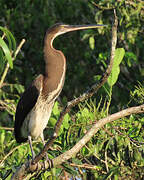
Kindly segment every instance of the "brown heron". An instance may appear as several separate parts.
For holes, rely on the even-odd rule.
[[[40,136],[44,144],[44,140],[43,131],[47,124],[51,114],[54,103],[56,99],[59,95],[62,89],[64,82],[65,78],[66,66],[66,60],[64,54],[60,51],[53,48],[53,40],[59,35],[72,31],[87,29],[94,28],[99,28],[105,25],[67,25],[58,23],[53,26],[47,30],[44,41],[44,53],[45,67],[45,71],[43,75],[41,74],[36,77],[36,78],[28,88],[23,94],[20,99],[17,106],[15,118],[14,132],[16,140],[19,143],[29,140],[32,155],[32,159],[34,159],[34,152],[32,148],[32,143],[31,138],[37,139]]]

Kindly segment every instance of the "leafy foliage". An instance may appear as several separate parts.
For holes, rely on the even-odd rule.
[[[144,103],[143,96],[144,92],[143,83],[144,72],[143,61],[144,53],[143,49],[144,45],[143,33],[144,9],[144,5],[143,1],[109,1],[105,0],[101,1],[66,0],[40,1],[31,1],[27,0],[20,2],[15,0],[11,1],[0,0],[1,23],[0,30],[0,128],[0,177],[3,179],[10,179],[12,172],[30,156],[30,149],[27,143],[23,144],[17,144],[14,138],[13,133],[14,116],[17,102],[24,90],[30,83],[36,74],[42,73],[44,68],[42,45],[44,34],[47,28],[51,25],[59,21],[69,24],[78,24],[99,23],[108,24],[107,28],[72,33],[58,38],[54,43],[54,47],[62,50],[67,58],[67,72],[65,85],[60,97],[60,101],[56,102],[48,126],[45,131],[45,139],[48,139],[64,105],[70,99],[82,93],[90,85],[97,82],[107,67],[110,50],[111,34],[112,7],[115,7],[119,18],[118,41],[112,73],[107,82],[95,97],[81,104],[66,115],[60,130],[59,136],[48,153],[50,158],[54,158],[74,146],[86,133],[95,122],[111,113],[115,112],[128,106],[133,106]],[[60,167],[52,169],[51,171],[41,172],[33,175],[32,179],[59,179],[66,175],[74,179],[75,177],[83,179],[142,179],[144,176],[144,143],[143,139],[144,135],[144,119],[143,115],[133,115],[127,118],[120,119],[102,128],[81,150],[77,155]],[[16,42],[20,42],[22,38],[26,38],[26,43],[16,59],[15,53],[17,48]],[[42,143],[38,141],[34,143],[34,152],[39,153],[43,146]],[[8,72],[7,67],[11,67]]]
[[[5,28],[4,28],[0,26],[0,30],[4,33],[3,37],[6,36],[8,41],[8,47],[7,45],[3,39],[3,38],[0,37],[0,41],[1,47],[3,51],[3,53],[1,52],[2,59],[5,58],[6,58],[6,59],[8,62],[10,67],[13,68],[13,63],[12,52],[16,50],[16,43],[15,39],[10,31]]]
[[[138,86],[135,86],[135,90],[132,92],[131,93],[131,97],[139,104],[143,104],[144,102],[144,88],[140,82]]]

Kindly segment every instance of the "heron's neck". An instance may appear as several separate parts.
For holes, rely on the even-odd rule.
[[[59,89],[59,86],[63,86],[65,76],[66,66],[66,61],[64,56],[62,52],[57,50],[53,48],[52,43],[54,38],[52,37],[54,36],[46,35],[44,47],[44,51],[45,69],[45,73],[44,88],[44,92],[47,94],[52,91],[57,90],[58,87]]]

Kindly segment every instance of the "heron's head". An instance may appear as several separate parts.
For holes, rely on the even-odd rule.
[[[53,34],[53,36],[54,38],[58,36],[59,35],[72,31],[83,30],[87,29],[98,28],[106,26],[107,25],[99,24],[94,25],[96,24],[82,25],[69,25],[61,23],[58,23],[56,24],[50,28],[48,29],[47,33],[52,34]]]

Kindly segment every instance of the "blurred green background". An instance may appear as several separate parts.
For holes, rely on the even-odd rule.
[[[44,72],[43,47],[44,36],[47,29],[54,24],[58,22],[62,22],[66,24],[107,24],[105,28],[73,32],[65,34],[57,38],[54,42],[54,47],[62,51],[66,57],[67,61],[67,70],[65,84],[62,92],[54,109],[50,122],[51,128],[53,127],[58,117],[62,107],[70,100],[86,91],[88,87],[96,83],[105,71],[109,61],[111,44],[111,34],[113,19],[113,8],[116,8],[119,23],[118,28],[118,37],[117,48],[122,48],[125,50],[123,59],[120,65],[120,73],[115,85],[110,87],[107,82],[91,100],[85,102],[74,109],[69,116],[65,118],[58,141],[55,145],[60,146],[64,152],[75,144],[77,139],[81,138],[84,133],[95,120],[130,106],[134,106],[143,103],[144,65],[144,2],[141,0],[123,0],[119,1],[109,0],[100,0],[96,1],[90,0],[27,0],[23,1],[9,0],[0,0],[0,26],[5,27],[12,33],[18,45],[24,37],[26,39],[25,43],[17,57],[14,63],[13,69],[9,69],[7,76],[0,91],[0,127],[13,127],[14,121],[15,108],[21,94],[29,85],[37,75]],[[73,161],[80,163],[86,162],[97,166],[97,170],[86,170],[83,174],[83,178],[101,179],[106,178],[123,178],[127,177],[131,178],[144,177],[144,173],[143,169],[144,165],[144,149],[143,144],[138,144],[143,142],[144,119],[143,115],[139,116],[133,116],[126,118],[122,121],[106,126],[110,133],[103,129],[96,135],[89,144],[89,148],[84,147],[79,156]],[[19,165],[22,161],[21,155],[25,152],[24,157],[26,158],[29,152],[27,145],[19,148],[18,152],[13,153],[12,157],[8,157],[1,167],[0,174],[3,177],[11,168]],[[8,131],[1,128],[0,133],[1,152],[0,159],[2,160],[10,150],[17,146],[13,135],[13,131]],[[64,166],[61,170],[57,170],[56,175],[58,177],[59,172],[65,170],[74,177],[82,176],[76,169]],[[2,77],[7,61],[1,49],[0,60],[0,77]],[[105,151],[110,159],[105,165],[100,159],[105,160]],[[52,172],[48,174],[43,174],[37,178],[44,179],[45,177],[52,176]],[[63,152],[51,152],[52,158]],[[130,137],[136,141],[134,146]],[[49,137],[50,130],[45,134]],[[119,132],[123,133],[119,138]],[[4,36],[1,30],[0,35]],[[37,148],[38,153],[41,148]]]

